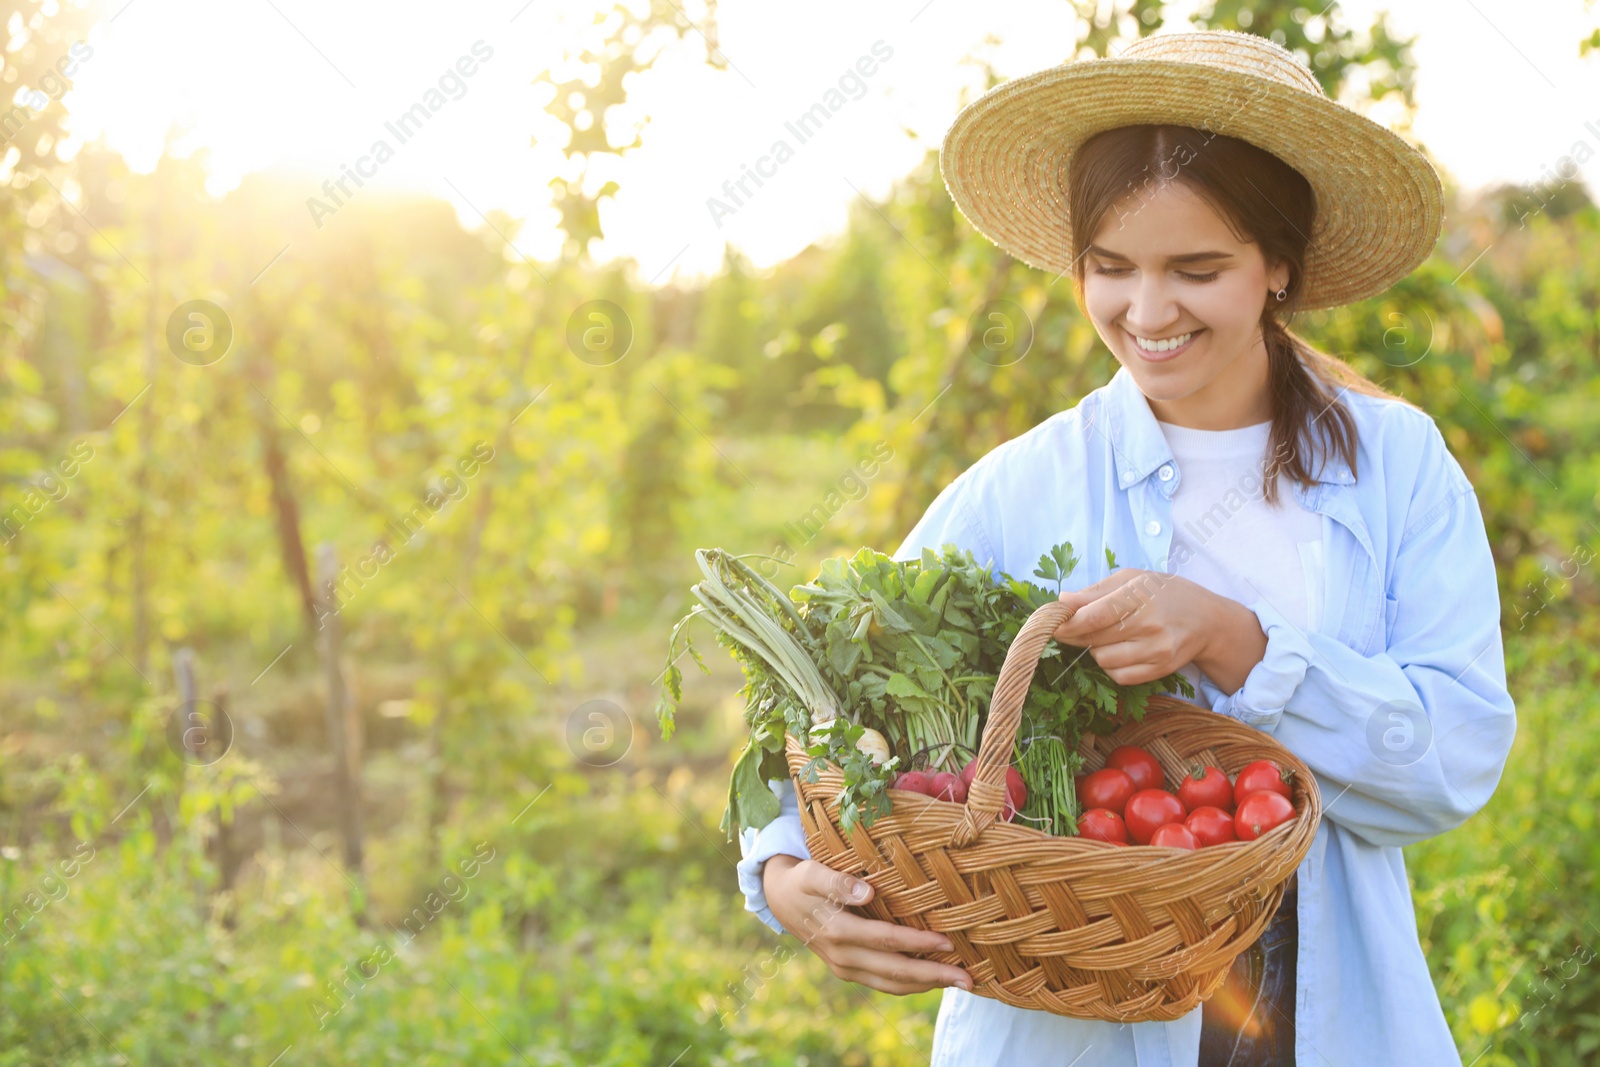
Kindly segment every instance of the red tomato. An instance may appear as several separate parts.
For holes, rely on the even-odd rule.
[[[1079,835],[1086,838],[1120,844],[1127,844],[1127,830],[1123,818],[1115,812],[1105,809],[1089,809],[1079,816],[1078,823]]]
[[[929,795],[930,775],[925,771],[914,771],[901,772],[894,781],[893,788]]]
[[[930,783],[929,794],[937,799],[948,800],[957,803],[964,803],[967,795],[967,788],[958,775],[950,772],[940,772],[934,775]]]
[[[1193,809],[1185,820],[1184,825],[1193,835],[1202,848],[1237,840],[1234,816],[1222,808],[1214,806],[1201,806]]]
[[[1100,808],[1122,813],[1128,800],[1137,790],[1132,780],[1124,771],[1108,767],[1078,778],[1076,782],[1077,794],[1082,810]]]
[[[1186,774],[1177,789],[1177,795],[1191,812],[1198,808],[1208,806],[1231,810],[1235,803],[1233,785],[1221,769],[1213,766],[1205,766],[1198,776],[1193,770]]]
[[[1163,789],[1165,782],[1164,771],[1154,756],[1138,746],[1126,745],[1112,750],[1106,760],[1106,766],[1124,771],[1133,780],[1136,790]]]
[[[1245,841],[1254,840],[1290,819],[1296,814],[1290,801],[1279,794],[1268,790],[1261,790],[1246,797],[1241,801],[1235,814],[1235,828],[1238,838]]]
[[[1155,830],[1165,824],[1182,821],[1187,816],[1187,810],[1180,799],[1172,793],[1157,788],[1137,791],[1129,800],[1124,811],[1124,817],[1132,842],[1139,844],[1149,844]]]
[[[1201,846],[1195,837],[1182,823],[1172,822],[1158,827],[1152,835],[1149,843],[1154,846],[1196,850]]]
[[[1269,790],[1280,795],[1286,799],[1292,799],[1290,788],[1282,779],[1278,766],[1270,760],[1259,760],[1246,765],[1237,775],[1234,785],[1234,799],[1236,804],[1240,803],[1252,793],[1263,790]]]

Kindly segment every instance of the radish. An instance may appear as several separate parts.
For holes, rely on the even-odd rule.
[[[931,796],[931,776],[925,771],[912,770],[897,775],[892,788],[915,792]]]
[[[948,800],[958,803],[964,803],[967,796],[967,786],[958,775],[946,771],[935,774],[930,783],[929,794],[938,799]]]
[[[1006,821],[1012,821],[1015,814],[1026,804],[1027,790],[1022,774],[1015,767],[1007,766],[1005,780],[1007,797],[1000,817]],[[973,757],[962,770],[960,776],[964,784],[969,788],[977,773],[977,757]]]
[[[888,742],[879,731],[869,728],[864,728],[861,736],[856,743],[856,748],[867,755],[875,766],[887,762],[890,758],[890,750]]]

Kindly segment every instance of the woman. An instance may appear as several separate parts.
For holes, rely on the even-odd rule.
[[[1427,161],[1397,137],[1332,102],[1291,54],[1249,34],[1210,32],[1146,37],[1116,59],[1066,65],[998,87],[960,114],[946,139],[942,167],[956,202],[979,230],[1029,264],[1073,274],[1078,301],[1121,366],[1108,384],[982,458],[941,492],[895,555],[952,542],[1009,573],[1024,573],[1048,546],[1066,539],[1090,562],[1110,547],[1126,566],[1072,575],[1082,586],[1061,596],[1078,610],[1054,636],[1086,650],[1118,683],[1136,684],[1182,668],[1210,708],[1271,734],[1315,771],[1326,815],[1269,929],[1202,1006],[1178,1021],[1113,1024],[1020,1009],[974,994],[962,968],[906,954],[951,951],[944,935],[872,920],[827,904],[865,886],[809,860],[791,786],[775,782],[785,814],[742,837],[741,881],[749,908],[775,929],[806,927],[809,945],[838,976],[898,995],[944,986],[932,1053],[934,1065],[1303,1065],[1460,1064],[1420,947],[1401,848],[1458,826],[1493,794],[1514,736],[1514,707],[1505,684],[1496,575],[1475,492],[1428,415],[1291,335],[1282,317],[1293,309],[1334,306],[1380,293],[1428,255],[1440,227],[1439,183]]]

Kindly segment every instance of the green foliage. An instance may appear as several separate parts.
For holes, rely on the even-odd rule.
[[[597,72],[597,77],[579,76],[562,79],[547,70],[533,81],[550,89],[544,108],[568,137],[562,150],[568,159],[579,158],[583,174],[577,178],[558,176],[549,181],[565,238],[564,256],[574,260],[587,258],[589,243],[604,236],[599,215],[600,203],[620,191],[617,181],[607,180],[592,194],[585,179],[594,156],[621,155],[642,145],[642,123],[637,124],[631,141],[616,145],[611,139],[608,112],[627,103],[629,77],[651,69],[664,48],[663,30],[681,37],[695,25],[671,0],[649,0],[642,15],[627,3],[615,3],[610,11],[597,14],[580,47],[568,48],[562,68]],[[705,61],[719,66],[719,54],[710,47]]]
[[[1509,683],[1518,707],[1518,732],[1505,774],[1489,804],[1462,827],[1407,849],[1407,866],[1414,884],[1422,942],[1464,1060],[1503,1064],[1539,1063],[1551,1067],[1592,1063],[1600,1044],[1600,938],[1594,901],[1600,898],[1600,842],[1593,831],[1600,802],[1600,780],[1587,770],[1600,758],[1600,731],[1588,693],[1600,671],[1600,631],[1587,622],[1576,633],[1522,638],[1508,646]]]
[[[274,855],[240,890],[236,926],[225,926],[207,904],[216,876],[190,834],[160,846],[150,818],[135,810],[117,841],[98,841],[96,854],[15,937],[0,945],[0,1064],[77,1067],[127,1061],[197,1067],[225,1060],[264,1067],[285,1052],[311,1063],[475,1064],[654,1067],[692,1049],[679,1063],[854,1063],[915,1064],[917,1043],[926,1046],[938,997],[861,999],[828,975],[820,960],[773,949],[753,926],[729,933],[728,867],[654,790],[591,797],[564,787],[507,832],[504,812],[482,829],[495,854],[472,878],[460,878],[437,917],[413,938],[400,910],[421,904],[429,885],[413,886],[375,928],[363,929],[344,917],[340,876],[308,848]],[[8,915],[45,876],[52,858],[41,848],[18,861],[0,860],[0,900]],[[472,838],[452,835],[445,854],[453,862],[473,853]],[[706,799],[674,791],[673,802],[700,811]],[[594,862],[561,871],[574,850],[584,850]]]
[[[1394,96],[1403,109],[1402,126],[1415,108],[1413,38],[1395,37],[1389,24],[1389,12],[1378,11],[1371,26],[1363,31],[1349,25],[1343,9],[1336,3],[1314,5],[1291,0],[1205,0],[1198,20],[1207,28],[1233,30],[1268,37],[1298,55],[1316,77],[1329,97],[1338,99],[1353,70],[1362,72],[1365,95],[1372,101],[1385,101]]]
[[[1072,555],[1070,543],[1052,546],[1050,551],[1041,556],[1038,567],[1033,571],[1034,575],[1043,579],[1056,582],[1056,594],[1060,595],[1062,583],[1076,567],[1078,560]],[[1108,562],[1115,558],[1109,546],[1105,549]]]

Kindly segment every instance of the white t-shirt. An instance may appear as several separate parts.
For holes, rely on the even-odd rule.
[[[1214,592],[1247,605],[1262,597],[1303,631],[1320,629],[1323,603],[1322,518],[1298,505],[1288,480],[1279,474],[1277,505],[1265,501],[1263,474],[1272,422],[1213,432],[1158,421],[1180,474],[1172,499],[1173,536],[1168,558],[1186,560],[1172,571]],[[1197,685],[1201,672],[1191,663],[1180,671]]]

